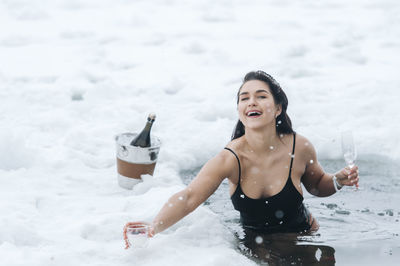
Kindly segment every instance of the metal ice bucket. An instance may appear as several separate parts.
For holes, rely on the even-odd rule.
[[[146,174],[153,175],[160,148],[161,142],[157,137],[151,135],[151,147],[144,148],[130,145],[131,141],[137,136],[137,133],[123,133],[115,136],[116,146],[117,162],[118,182],[121,187],[128,189],[132,189],[135,184],[141,182],[141,175]]]

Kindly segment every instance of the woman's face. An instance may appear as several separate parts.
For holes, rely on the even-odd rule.
[[[250,128],[255,129],[264,127],[268,125],[275,125],[275,119],[281,112],[281,106],[275,104],[273,96],[271,92],[268,84],[262,81],[258,80],[251,80],[244,83],[239,93],[239,101],[238,106],[239,118],[246,128]]]

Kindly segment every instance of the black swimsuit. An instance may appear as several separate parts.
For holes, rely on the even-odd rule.
[[[239,158],[233,150],[225,147],[228,150],[234,154],[239,164],[239,179],[237,187],[231,198],[234,208],[240,212],[241,221],[244,227],[259,230],[270,233],[279,232],[299,232],[311,229],[309,222],[309,213],[303,203],[303,197],[295,187],[292,181],[291,174],[295,148],[295,140],[296,136],[294,132],[294,137],[292,155],[288,179],[283,189],[278,193],[270,197],[255,199],[248,197],[242,190],[240,185],[241,169]]]

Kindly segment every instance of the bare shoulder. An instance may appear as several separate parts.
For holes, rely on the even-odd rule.
[[[243,143],[243,137],[242,137],[232,140],[228,143],[227,143],[226,147],[231,149],[236,153],[240,153],[241,149],[242,151]]]
[[[300,145],[300,147],[302,147],[306,148],[310,146],[311,145],[312,145],[308,138],[307,138],[304,136],[300,134],[296,133],[296,144]]]
[[[233,173],[235,173],[237,166],[237,161],[236,157],[232,154],[232,152],[226,149],[222,149],[217,155],[208,161],[207,165],[207,169],[210,171],[218,173],[218,174],[226,177],[230,177]],[[236,140],[232,141],[231,141],[224,147],[226,147],[232,150],[237,154],[238,144]]]
[[[299,156],[309,158],[311,154],[312,155],[315,154],[315,150],[313,145],[309,140],[309,139],[304,136],[300,134],[296,134],[296,150]]]

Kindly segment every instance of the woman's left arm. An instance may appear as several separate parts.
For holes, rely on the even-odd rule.
[[[314,147],[308,140],[303,137],[304,141],[298,144],[305,145],[300,148],[301,154],[300,156],[303,161],[304,159],[305,167],[305,171],[301,179],[307,191],[313,195],[321,197],[325,197],[329,196],[333,194],[344,186],[349,186],[358,185],[359,178],[358,175],[358,167],[354,166],[352,169],[344,168],[334,174],[325,173],[322,167],[319,163],[317,159],[317,155]]]

